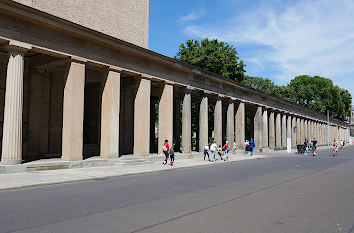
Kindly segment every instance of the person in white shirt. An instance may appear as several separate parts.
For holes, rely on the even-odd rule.
[[[210,146],[210,150],[212,154],[212,157],[210,161],[215,161],[216,159],[215,154],[217,150],[217,145],[215,141],[213,141],[213,142]]]
[[[210,161],[209,152],[208,153],[209,149],[209,146],[207,145],[205,145],[204,152],[204,161],[207,155],[208,156],[208,160]]]

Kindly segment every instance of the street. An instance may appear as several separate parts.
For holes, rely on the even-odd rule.
[[[332,157],[330,150],[320,151],[317,157],[303,155],[287,154],[262,159],[213,164],[207,166],[187,168],[79,182],[5,191],[0,192],[0,232],[67,233],[75,232],[82,233],[144,232],[179,233],[199,232],[222,233],[248,232],[273,233],[313,233],[354,232],[354,146],[339,151],[339,157]]]

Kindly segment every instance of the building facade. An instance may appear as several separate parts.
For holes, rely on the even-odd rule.
[[[306,138],[316,138],[320,145],[326,145],[329,140],[349,138],[349,128],[347,123],[332,118],[328,126],[326,116],[212,74],[204,72],[147,49],[147,33],[144,42],[134,41],[136,32],[127,32],[127,41],[119,39],[117,32],[106,33],[105,29],[69,21],[71,16],[61,15],[50,10],[42,11],[39,3],[45,4],[45,1],[26,1],[27,5],[12,1],[0,1],[0,102],[1,164],[16,164],[33,160],[51,157],[60,157],[64,160],[71,161],[81,160],[96,154],[103,159],[117,158],[123,155],[147,156],[151,153],[160,153],[165,139],[175,143],[177,149],[184,153],[189,153],[193,150],[201,150],[209,142],[212,130],[216,141],[220,145],[228,140],[234,150],[242,150],[245,139],[254,138],[258,150],[285,149],[289,138],[293,149]],[[140,1],[117,1],[126,4],[128,10],[132,2],[139,4]],[[148,1],[141,1],[144,6],[142,12],[148,11]],[[196,135],[196,147],[192,148],[192,135]],[[213,117],[213,125],[209,124],[209,117]],[[198,126],[192,128],[192,121]],[[136,27],[126,29],[134,31]],[[81,8],[80,1],[75,1]]]

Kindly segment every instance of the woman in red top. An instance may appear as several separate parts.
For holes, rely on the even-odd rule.
[[[165,157],[165,161],[163,163],[164,165],[167,164],[167,161],[169,157],[169,146],[167,138],[164,143],[162,148],[166,158]]]

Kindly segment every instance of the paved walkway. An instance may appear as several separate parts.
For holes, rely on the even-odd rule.
[[[0,191],[5,190],[30,187],[46,185],[83,181],[87,180],[104,179],[110,177],[151,172],[161,171],[173,169],[201,166],[212,166],[221,163],[234,162],[255,159],[259,159],[276,156],[297,156],[297,154],[292,153],[288,153],[285,151],[274,151],[270,152],[266,152],[252,156],[246,155],[231,155],[229,161],[225,162],[219,160],[215,162],[204,161],[202,155],[193,156],[193,158],[187,158],[183,155],[181,160],[177,154],[176,157],[175,166],[166,165],[162,165],[163,157],[161,156],[148,163],[128,164],[130,163],[109,166],[97,167],[92,167],[69,169],[52,170],[42,171],[35,171],[19,173],[0,174]],[[326,147],[322,147],[319,151],[328,149]]]
[[[204,161],[202,157],[197,156],[193,158],[178,159],[177,155],[174,166],[167,165],[163,165],[161,160],[154,161],[149,163],[120,165],[99,167],[80,168],[40,171],[36,171],[20,173],[0,174],[0,190],[4,190],[37,186],[82,181],[86,180],[103,179],[109,177],[150,172],[199,166],[211,166],[215,164],[240,161],[245,160],[266,158],[265,155],[244,156],[242,155],[231,155],[229,161],[226,162],[218,160],[215,162]]]

